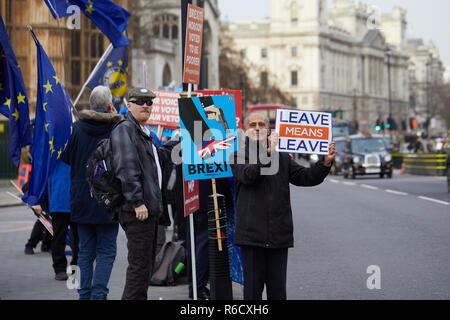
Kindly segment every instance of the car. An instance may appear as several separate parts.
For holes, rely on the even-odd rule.
[[[345,137],[338,137],[333,139],[335,143],[337,154],[333,162],[332,166],[330,170],[330,174],[335,175],[337,175],[342,172],[342,161],[347,138]],[[311,164],[313,164],[319,161],[320,157],[316,154],[311,154],[313,155],[303,155],[301,156],[306,157],[306,160]]]
[[[344,137],[339,137],[334,139],[337,154],[335,158],[331,169],[331,173],[335,175],[336,175],[342,172],[343,157],[345,149],[346,143],[346,138]]]
[[[346,144],[343,156],[343,162],[342,167],[344,178],[350,177],[354,180],[357,176],[372,175],[378,175],[382,179],[385,175],[389,178],[392,178],[393,170],[392,161],[392,157],[386,144],[385,140],[382,135],[358,134],[356,135],[352,135],[347,138]]]

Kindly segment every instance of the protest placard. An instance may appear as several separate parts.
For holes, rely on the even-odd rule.
[[[226,162],[230,155],[237,150],[237,134],[234,96],[230,95],[213,96],[179,99],[180,113],[180,123],[182,146],[182,152],[186,181],[219,178],[232,176],[231,168]]]
[[[325,112],[308,111],[285,109],[278,109],[276,117],[276,131],[279,135],[278,145],[276,150],[280,152],[328,155],[328,147],[332,140],[332,114]]]
[[[184,65],[183,82],[185,83],[198,84],[200,77],[201,57],[202,51],[202,41],[203,25],[204,9],[193,5],[189,3],[187,14],[186,35]]]
[[[179,120],[178,99],[181,97],[179,92],[160,90],[151,90],[157,96],[153,100],[152,111],[150,116],[146,123],[147,125],[156,126],[160,126],[165,128],[174,129],[179,128]]]

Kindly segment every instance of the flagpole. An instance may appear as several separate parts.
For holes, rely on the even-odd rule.
[[[95,74],[106,59],[106,58],[110,53],[113,49],[113,47],[112,42],[105,51],[95,67],[86,81],[83,85],[81,90],[73,104],[74,109],[77,104],[87,85]]]

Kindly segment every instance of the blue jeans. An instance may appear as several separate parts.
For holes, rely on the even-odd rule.
[[[78,264],[80,271],[80,287],[78,290],[80,300],[104,300],[109,291],[107,287],[109,281],[116,255],[117,249],[116,241],[118,233],[119,225],[116,223],[112,224],[78,224],[79,242]],[[94,269],[94,262],[96,259],[95,270]]]

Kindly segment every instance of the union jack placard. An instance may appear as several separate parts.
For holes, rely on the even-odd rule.
[[[238,146],[237,139],[237,131],[235,105],[234,95],[223,95],[221,96],[210,96],[179,99],[180,128],[181,132],[183,161],[184,165],[186,181],[228,177],[232,176],[231,168],[226,163],[232,153],[236,151]]]

